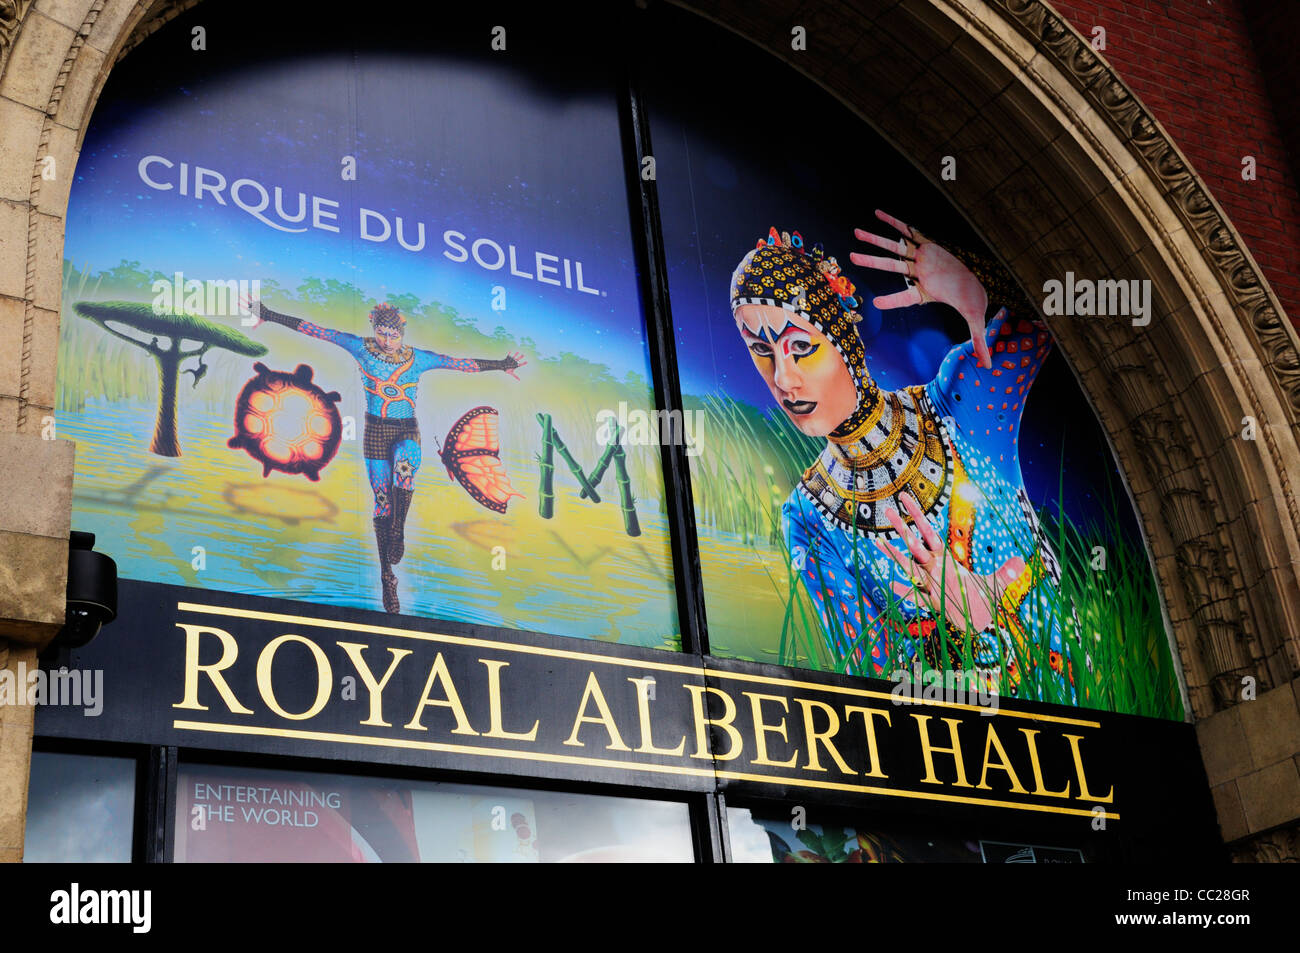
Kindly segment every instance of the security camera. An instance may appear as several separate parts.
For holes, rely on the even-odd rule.
[[[82,647],[94,639],[102,627],[115,619],[117,612],[117,569],[114,560],[104,554],[93,551],[95,534],[73,531],[70,537],[69,563],[67,580],[65,624],[54,640],[56,644],[70,648]]]

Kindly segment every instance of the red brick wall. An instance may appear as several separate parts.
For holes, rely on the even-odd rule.
[[[1300,157],[1288,154],[1284,141],[1290,137],[1278,117],[1293,117],[1300,90],[1282,80],[1290,66],[1277,59],[1277,19],[1261,15],[1261,6],[1253,0],[1048,0],[1086,38],[1091,39],[1094,25],[1104,27],[1106,47],[1102,54],[1169,133],[1225,211],[1263,271],[1289,317],[1300,329],[1300,203],[1295,174]],[[1257,157],[1256,181],[1242,181],[1242,156]],[[1292,29],[1284,41],[1289,57],[1295,57],[1300,39]],[[1293,0],[1271,0],[1293,9]],[[1289,101],[1270,100],[1270,79],[1274,95]]]

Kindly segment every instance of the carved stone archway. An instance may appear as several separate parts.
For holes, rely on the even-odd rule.
[[[862,0],[854,5],[696,0],[679,4],[736,32],[809,76],[886,136],[943,190],[1031,292],[1064,273],[1152,281],[1154,320],[1143,329],[1124,321],[1048,320],[1110,439],[1144,525],[1226,837],[1241,856],[1296,857],[1300,824],[1300,715],[1294,690],[1300,659],[1300,341],[1235,229],[1164,130],[1106,63],[1043,0]],[[65,209],[82,135],[109,70],[129,49],[198,0],[0,0],[0,478],[32,490],[21,506],[0,501],[0,641],[0,666],[30,659],[62,621],[72,469],[71,445],[48,432],[53,413]],[[17,810],[0,806],[0,860],[20,852],[31,727],[0,710],[0,805],[14,805],[8,789],[23,793]],[[957,159],[956,182],[937,178],[943,156]],[[807,29],[807,50],[791,50],[792,25]],[[1259,700],[1241,706],[1243,679],[1253,679]],[[1240,437],[1245,417],[1255,419],[1257,440]]]

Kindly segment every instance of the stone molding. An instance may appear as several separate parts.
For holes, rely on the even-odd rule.
[[[1300,402],[1300,341],[1233,228],[1169,137],[1112,70],[1071,27],[1040,0],[877,0],[850,9],[735,0],[680,0],[684,6],[749,39],[818,83],[894,143],[966,215],[1027,289],[1064,273],[1152,280],[1155,317],[1150,327],[1046,319],[1108,433],[1144,526],[1196,717],[1233,705],[1247,676],[1263,691],[1289,681],[1300,667],[1300,514],[1291,475],[1300,472],[1296,417]],[[1246,415],[1258,418],[1260,439],[1254,443],[1233,439]],[[945,154],[958,157],[958,182],[939,181],[939,161]],[[790,25],[807,29],[809,52],[790,50]]]
[[[2,72],[19,25],[31,4],[32,0],[0,0],[0,72]]]

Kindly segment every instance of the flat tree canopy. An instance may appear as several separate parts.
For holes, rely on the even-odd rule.
[[[210,348],[219,348],[243,355],[257,357],[267,353],[266,346],[247,337],[239,331],[197,315],[174,311],[157,313],[151,305],[133,302],[78,302],[73,306],[76,313],[96,323],[107,333],[142,349],[153,358],[157,366],[159,382],[159,405],[151,451],[161,456],[176,457],[181,455],[177,434],[177,384],[180,373],[193,373],[195,387],[208,368],[203,359]],[[148,339],[140,339],[115,328],[113,324],[146,334]],[[195,357],[199,366],[181,372],[180,366]],[[196,342],[197,346],[185,351],[181,350],[182,339]],[[159,338],[167,338],[166,349],[158,344]]]
[[[266,346],[251,339],[238,330],[200,316],[176,311],[157,313],[148,303],[111,302],[78,302],[73,308],[78,314],[95,322],[112,333],[118,333],[107,327],[107,322],[112,322],[156,336],[165,336],[176,342],[184,339],[231,351],[238,354],[255,357],[264,355],[267,351]],[[139,341],[141,347],[148,347],[149,341]]]

